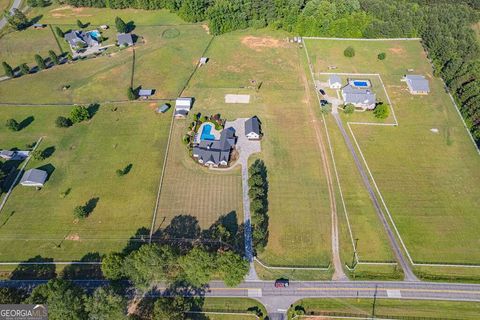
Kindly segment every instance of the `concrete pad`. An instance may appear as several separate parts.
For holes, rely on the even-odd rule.
[[[248,104],[250,101],[250,95],[240,94],[226,94],[225,97],[225,103],[234,104],[238,103],[241,104]]]

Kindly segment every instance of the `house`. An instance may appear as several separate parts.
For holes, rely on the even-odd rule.
[[[199,62],[199,66],[205,65],[208,61],[208,57],[201,57]]]
[[[32,27],[36,30],[43,29],[47,26],[44,24],[38,23],[36,23],[32,25],[34,26]]]
[[[220,134],[220,140],[201,140],[198,144],[193,147],[193,157],[196,158],[198,162],[207,166],[211,166],[215,167],[222,166],[227,166],[230,159],[231,150],[232,150],[236,143],[235,130],[231,127],[223,130]]]
[[[328,80],[328,84],[331,89],[340,89],[342,85],[341,78],[337,75],[333,74],[332,76],[331,74]]]
[[[250,140],[256,140],[260,139],[261,135],[260,128],[260,122],[257,117],[253,117],[245,121],[245,136]]]
[[[75,30],[69,32],[64,35],[65,40],[67,41],[72,48],[83,47],[89,47],[98,46],[100,42],[99,41],[100,33],[96,30],[91,31],[87,32]]]
[[[14,158],[15,157],[17,153],[16,151],[7,150],[3,150],[1,151],[0,152],[0,158],[2,158],[6,160],[10,160]]]
[[[36,169],[30,169],[25,172],[22,177],[19,183],[23,186],[31,186],[39,188],[43,187],[46,180],[48,176],[47,172],[42,170]]]
[[[343,87],[341,92],[343,100],[345,105],[349,104],[353,104],[357,108],[364,110],[373,110],[376,105],[376,94],[371,92],[369,89],[363,89],[356,87],[352,86],[351,84],[347,84],[347,85]]]
[[[170,106],[171,105],[165,104],[162,105],[162,106],[157,109],[157,113],[164,113],[169,110]]]
[[[133,39],[131,34],[127,33],[120,33],[118,34],[117,35],[117,45],[126,47],[131,46],[134,44]]]
[[[142,89],[138,91],[138,96],[143,99],[147,99],[154,94],[155,90],[151,89]]]
[[[427,79],[423,76],[419,75],[405,75],[401,81],[405,81],[411,94],[427,94],[430,92],[429,83]]]

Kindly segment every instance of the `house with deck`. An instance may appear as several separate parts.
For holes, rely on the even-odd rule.
[[[203,130],[210,131],[212,128],[210,124],[204,123],[202,130],[202,137],[199,143],[197,143],[193,146],[192,155],[201,164],[214,167],[223,166],[227,166],[230,159],[231,152],[234,147],[236,142],[235,131],[232,127],[227,128],[221,131],[220,136],[218,140],[209,134],[204,134]],[[213,137],[213,140],[209,137]]]

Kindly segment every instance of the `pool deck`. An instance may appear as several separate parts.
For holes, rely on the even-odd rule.
[[[214,123],[210,122],[211,121],[207,121],[203,123],[202,123],[197,132],[195,135],[194,143],[200,143],[202,131],[204,126],[208,124],[212,125],[211,126],[211,129],[210,134],[213,135],[215,140],[219,140],[220,138],[220,131],[216,130],[215,127]]]

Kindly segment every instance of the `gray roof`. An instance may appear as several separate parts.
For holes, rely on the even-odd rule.
[[[257,117],[253,117],[245,121],[245,134],[253,133],[260,134],[260,126],[259,121]]]
[[[221,132],[219,140],[201,140],[199,144],[193,148],[193,155],[197,157],[203,161],[203,163],[211,162],[216,165],[219,165],[223,161],[228,162],[230,158],[230,150],[234,147],[235,143],[235,132],[233,128],[227,128]]]
[[[163,104],[162,106],[158,108],[158,111],[163,113],[167,111],[170,107],[168,104]]]
[[[344,97],[344,100],[345,104],[353,103],[354,104],[358,103],[367,104],[372,104],[376,103],[376,94],[372,93],[370,90],[355,88],[349,84],[342,88],[342,93]]]
[[[67,32],[64,36],[65,40],[72,46],[77,46],[78,43],[83,43],[88,45],[89,46],[97,45],[98,41],[94,38],[93,38],[89,32],[86,33],[82,31],[73,30],[68,33]]]
[[[176,110],[174,114],[176,117],[177,115],[186,116],[188,113],[188,111],[181,109],[180,110]]]
[[[341,83],[341,79],[338,75],[334,74],[330,75],[329,79],[329,83]]]
[[[423,76],[419,75],[406,75],[405,78],[406,81],[408,86],[411,91],[426,92],[430,92],[429,83],[427,79]]]
[[[131,34],[127,33],[120,33],[118,34],[117,35],[117,41],[119,45],[125,45],[125,44],[129,46],[133,45],[133,39]]]
[[[6,158],[10,158],[14,156],[16,152],[17,151],[7,150],[3,150],[1,151],[0,152],[0,157]]]
[[[43,185],[45,182],[48,176],[47,172],[42,170],[36,169],[31,169],[26,171],[23,175],[21,179],[20,184],[25,185]]]
[[[151,89],[141,89],[140,91],[139,89],[138,95],[141,96],[149,96],[153,95],[153,90]]]

